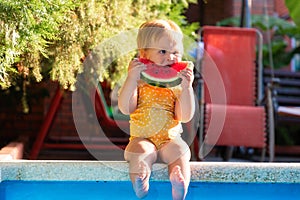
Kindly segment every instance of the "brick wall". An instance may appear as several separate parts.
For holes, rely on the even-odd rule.
[[[64,91],[64,94],[61,102],[48,134],[48,135],[55,136],[65,136],[63,135],[75,136],[77,135],[75,126],[73,121],[72,110],[72,92],[68,91]],[[52,100],[53,100],[54,94],[56,90],[56,89],[52,91],[51,92],[51,97],[47,99],[46,98],[45,113],[47,113]]]
[[[265,14],[265,8],[266,10],[266,11],[269,15],[273,15],[275,11],[274,4],[275,1],[273,0],[252,0],[251,11],[252,14],[256,14],[261,15]],[[233,16],[239,16],[241,13],[242,0],[233,0],[233,6],[234,4],[233,11]]]
[[[214,25],[216,22],[221,20],[232,16],[233,14],[233,6],[234,0],[207,0],[207,3],[202,3],[201,5],[203,6],[202,10],[203,12],[202,17],[203,15],[202,24],[205,25]]]
[[[20,95],[13,94],[9,96],[2,91],[0,101],[0,146],[4,145],[11,140],[16,139],[22,136],[29,137],[34,136],[38,131],[43,119],[44,113],[44,98],[42,98],[43,94],[43,89],[45,86],[45,83],[37,84],[31,85],[28,89],[28,97],[30,109],[28,114],[24,114],[22,106],[20,103]]]
[[[95,127],[94,121],[92,121],[91,117],[94,117],[92,112],[94,112],[91,107],[86,107],[90,102],[89,96],[84,97],[81,92],[75,94],[69,91],[64,91],[64,95],[59,108],[55,117],[51,128],[48,135],[55,136],[56,138],[68,136],[66,137],[78,137],[78,131],[75,126],[73,112],[80,114],[80,116],[76,117],[76,122],[77,126],[83,127],[87,128],[86,133],[80,132],[81,136],[86,136],[88,137],[97,134],[98,127]],[[45,114],[48,110],[48,108],[54,95],[55,91],[52,89],[50,97],[45,100]],[[104,83],[102,84],[103,88],[108,105],[109,101],[108,102],[110,91],[110,86]]]
[[[187,11],[186,15],[189,22],[194,22],[198,21],[202,25],[213,25],[217,22],[223,19],[233,16],[240,16],[241,14],[242,0],[198,0],[198,4],[192,4]],[[288,11],[285,5],[284,0],[252,0],[251,14],[259,14],[261,15],[267,13],[270,15],[277,15],[281,17],[284,17],[288,15]]]
[[[289,12],[286,6],[285,5],[285,1],[283,0],[275,0],[274,3],[274,8],[279,17],[284,18],[289,18]]]

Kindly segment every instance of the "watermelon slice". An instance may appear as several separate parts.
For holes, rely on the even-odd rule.
[[[179,85],[181,82],[181,78],[178,77],[178,72],[179,72],[187,67],[192,68],[193,68],[194,64],[190,61],[183,61],[176,63],[175,63],[170,66],[164,66],[166,67],[159,66],[152,62],[146,59],[141,58],[138,60],[146,65],[147,65],[147,69],[141,73],[141,79],[148,83],[149,84],[160,87],[173,87]]]

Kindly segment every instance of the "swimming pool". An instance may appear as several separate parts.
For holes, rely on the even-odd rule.
[[[77,199],[136,199],[131,186],[127,172],[128,166],[126,162],[84,161],[13,161],[9,162],[0,162],[0,199],[3,200],[35,200],[40,199],[47,200],[54,199],[58,200]],[[188,195],[186,199],[231,199],[297,199],[300,195],[300,164],[296,163],[234,163],[212,162],[191,162],[192,173],[191,182]],[[167,174],[167,170],[163,164],[155,164],[153,168],[153,173],[151,177],[151,186],[149,196],[145,199],[171,199],[171,188]]]

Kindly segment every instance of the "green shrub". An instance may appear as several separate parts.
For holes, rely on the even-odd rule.
[[[182,13],[187,5],[187,1],[176,1],[176,4],[171,1],[159,0],[100,0],[96,1],[92,0],[65,0],[67,1],[54,0],[50,1],[46,0],[10,0],[0,2],[0,39],[1,43],[0,56],[0,82],[3,89],[15,84],[13,81],[18,76],[26,77],[26,79],[35,78],[34,81],[40,81],[43,77],[41,71],[50,72],[52,80],[58,80],[64,88],[68,88],[76,83],[76,75],[82,71],[82,64],[79,59],[89,54],[87,52],[106,39],[122,31],[137,28],[140,24],[146,20],[154,18],[171,18],[182,26],[185,32],[192,33],[198,27],[193,25],[189,26],[186,22]],[[106,73],[105,78],[110,79]],[[111,73],[109,76],[114,77]],[[121,69],[125,68],[120,66]]]
[[[81,59],[88,55],[88,53],[105,40],[121,32],[136,28],[146,20],[156,18],[168,18],[177,22],[183,29],[184,33],[192,34],[198,27],[196,23],[191,25],[187,23],[183,14],[188,5],[187,0],[77,0],[8,0],[0,2],[0,88],[6,89],[12,86],[23,89],[26,94],[26,85],[49,78],[60,83],[64,89],[75,90],[76,76],[83,71]],[[114,63],[106,68],[102,68],[99,74],[101,80],[106,79],[113,83],[119,80],[126,70],[129,56],[125,56],[113,61]]]

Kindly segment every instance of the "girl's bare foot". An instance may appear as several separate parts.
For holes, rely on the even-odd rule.
[[[143,198],[144,197],[148,194],[149,187],[150,169],[149,171],[147,164],[143,162],[142,161],[139,165],[139,171],[140,171],[136,178],[135,177],[135,182],[133,183],[133,187],[137,197],[139,198]]]
[[[185,180],[181,172],[181,170],[179,166],[175,166],[170,174],[170,181],[172,185],[172,194],[173,200],[183,200],[185,198],[186,192]]]

